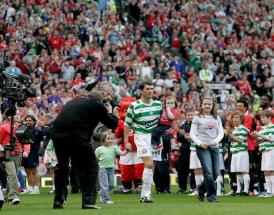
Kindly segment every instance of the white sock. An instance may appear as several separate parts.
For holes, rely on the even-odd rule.
[[[223,178],[222,175],[219,175],[216,180],[217,188],[217,195],[223,194],[222,193]]]
[[[248,193],[249,191],[250,178],[249,174],[245,173],[243,176],[244,184],[244,192]]]
[[[141,197],[150,197],[151,195],[151,186],[153,182],[153,173],[152,169],[144,168],[142,180],[143,182],[141,193]]]
[[[34,186],[34,190],[39,190],[39,186]]]
[[[196,187],[202,183],[203,179],[203,175],[195,175],[195,179]]]
[[[266,192],[269,194],[273,193],[272,192],[272,187],[271,176],[265,176],[265,180],[266,184],[265,182],[266,188]]]
[[[271,188],[272,186],[271,192],[272,190],[271,194],[274,195],[274,175],[272,175],[271,177],[270,175],[271,181]]]
[[[240,193],[241,191],[241,185],[243,181],[243,178],[241,174],[237,174],[236,176],[237,180],[237,193]]]
[[[32,187],[34,186],[28,186],[28,190],[27,188],[28,191],[32,192],[34,188]]]

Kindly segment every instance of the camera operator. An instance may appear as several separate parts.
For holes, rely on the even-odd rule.
[[[5,196],[4,195],[5,201],[6,201],[14,205],[18,204],[20,203],[20,199],[18,197],[18,177],[17,179],[18,167],[20,166],[22,151],[22,146],[18,141],[16,138],[15,146],[12,145],[10,139],[11,120],[10,117],[4,117],[3,123],[0,127],[0,145],[5,149],[5,153],[9,153],[10,155],[10,159],[2,161],[4,169],[7,175],[7,182]],[[18,125],[18,116],[15,116],[15,120],[14,131],[17,129]],[[4,154],[2,151],[1,156],[3,158]]]
[[[39,187],[39,176],[37,168],[39,165],[39,154],[40,144],[43,140],[43,132],[35,126],[36,122],[35,116],[31,115],[27,115],[25,118],[25,123],[26,125],[30,130],[34,137],[34,142],[30,145],[30,149],[29,153],[25,152],[23,154],[22,166],[25,168],[27,174],[28,186],[27,190],[26,190],[25,194],[40,194]]]
[[[70,101],[66,104],[54,122],[52,132],[52,138],[56,152],[58,163],[55,172],[55,196],[53,208],[58,209],[63,208],[64,198],[64,189],[67,183],[69,170],[69,164],[70,158],[72,166],[75,170],[80,183],[80,187],[82,192],[82,209],[97,209],[101,208],[95,205],[97,193],[96,188],[98,173],[98,165],[94,151],[90,143],[90,139],[94,129],[100,121],[109,128],[114,130],[118,124],[118,118],[110,114],[112,112],[112,108],[107,109],[102,103],[102,94],[97,91],[91,91],[88,98],[81,98]],[[119,116],[118,111],[114,109],[114,114]]]

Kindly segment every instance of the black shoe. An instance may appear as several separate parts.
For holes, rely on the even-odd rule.
[[[238,195],[243,196],[249,196],[249,194],[245,192],[242,192]]]
[[[84,204],[83,206],[82,204],[82,209],[100,209],[102,208],[96,205]]]
[[[54,201],[53,208],[54,209],[63,209],[63,202],[59,201]]]
[[[231,194],[231,196],[237,196],[238,195],[236,191],[233,191]]]
[[[214,200],[208,200],[208,202],[212,203],[216,203],[220,202],[216,199],[212,199]]]
[[[71,189],[71,194],[78,194],[79,193],[79,189]]]
[[[145,197],[141,197],[140,199],[140,203],[153,203],[154,202],[151,198]]]
[[[200,185],[198,185],[196,189],[197,191],[197,197],[199,201],[203,202],[205,198],[205,192],[204,191],[200,189]]]
[[[185,190],[180,189],[176,192],[179,193],[183,193],[181,194],[185,193]]]
[[[169,194],[171,194],[171,191],[169,190],[164,191]]]

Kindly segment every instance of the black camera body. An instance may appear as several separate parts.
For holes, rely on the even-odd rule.
[[[5,146],[6,147],[1,147],[2,157],[1,155],[0,160],[9,161],[11,160],[12,152],[16,147],[16,140],[14,136],[14,117],[16,114],[16,104],[21,107],[25,106],[25,103],[28,97],[34,97],[36,94],[36,90],[31,87],[31,80],[29,76],[25,75],[16,76],[11,76],[4,73],[0,73],[0,95],[3,99],[1,106],[1,113],[3,113],[7,116],[11,116],[11,120],[10,137],[11,137],[10,144]],[[19,126],[15,133],[16,136],[21,143],[22,144],[32,144],[34,141],[34,137],[29,129],[23,126]]]
[[[0,157],[0,161],[10,161],[11,159],[11,152],[15,149],[15,145],[13,144],[9,144],[11,145],[7,145],[3,148],[2,146],[0,152],[2,152]]]
[[[12,152],[15,148],[15,146],[13,145],[7,145],[6,147],[5,145],[4,151],[4,155],[3,160],[6,161],[10,161],[11,159],[11,150]]]
[[[24,102],[26,101],[28,97],[34,97],[36,94],[36,89],[35,89],[31,87],[31,80],[29,76],[25,75],[21,75],[17,77],[11,76],[4,73],[0,73],[0,95],[2,98],[6,98],[10,100],[12,100],[18,103],[18,106],[25,106]],[[4,109],[3,107],[0,109]]]
[[[31,144],[33,144],[35,140],[35,137],[32,132],[26,125],[23,124],[19,126],[15,132],[15,134],[17,138],[22,145]]]

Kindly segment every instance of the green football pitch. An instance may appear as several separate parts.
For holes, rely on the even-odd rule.
[[[20,195],[21,203],[18,205],[11,205],[5,204],[0,212],[1,215],[42,215],[47,214],[66,215],[71,214],[75,215],[82,214],[122,215],[144,215],[148,214],[163,215],[170,215],[177,214],[184,215],[188,214],[193,215],[195,214],[210,215],[216,214],[221,215],[241,215],[245,214],[252,215],[274,215],[274,197],[270,198],[246,197],[219,197],[219,202],[217,203],[199,202],[195,196],[191,197],[184,194],[179,194],[175,193],[169,194],[156,194],[154,191],[152,195],[155,202],[151,204],[138,203],[139,198],[139,194],[111,194],[111,198],[115,203],[111,205],[103,204],[98,201],[98,205],[101,206],[101,210],[84,210],[80,209],[81,203],[81,198],[79,194],[69,195],[68,204],[64,205],[64,209],[54,210],[52,208],[53,195],[47,194],[49,190],[48,188],[43,188],[40,195]]]

